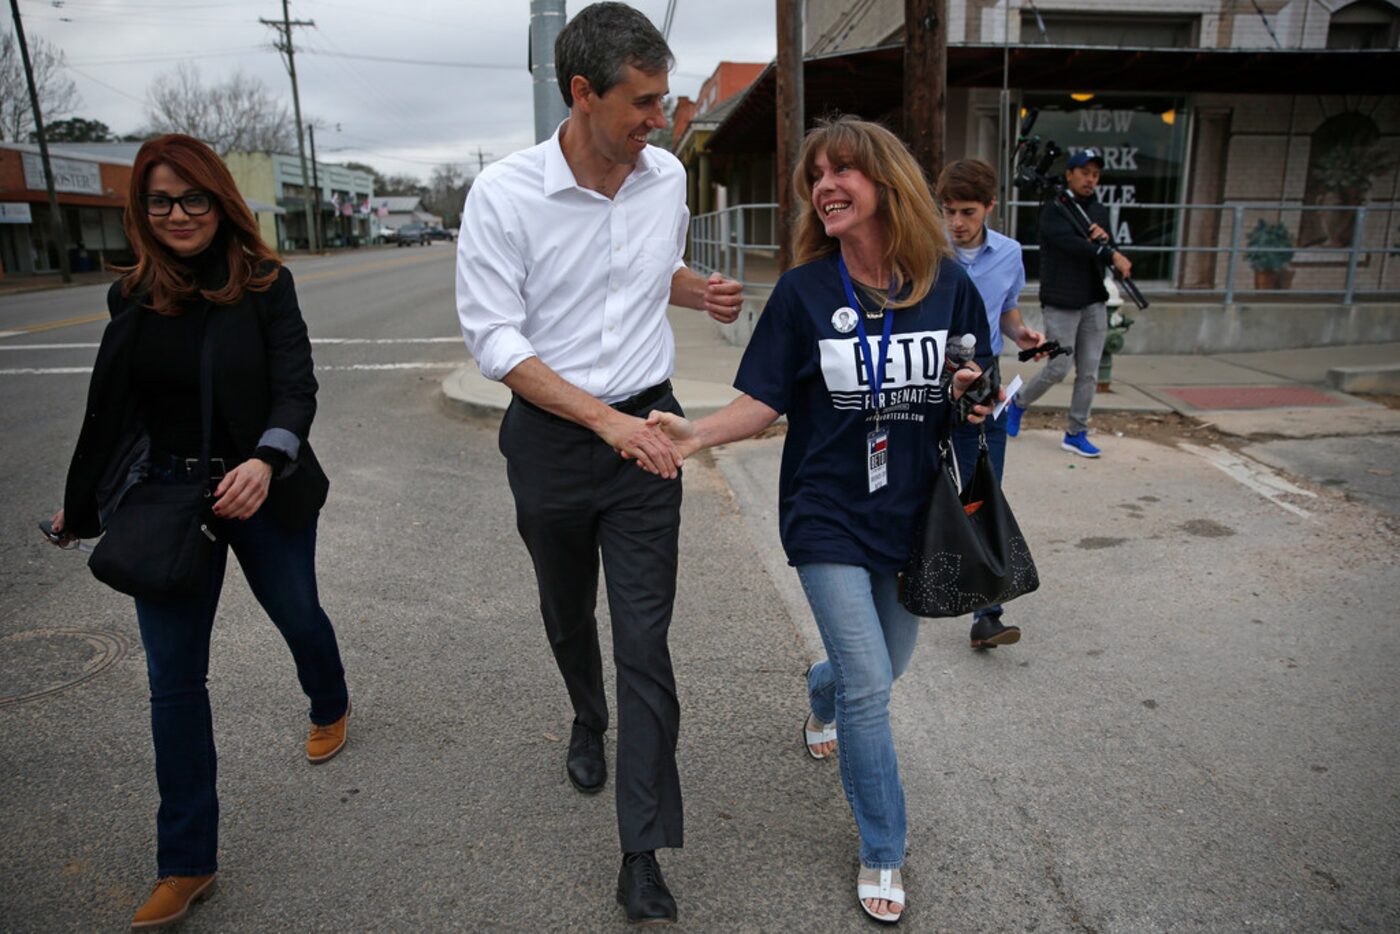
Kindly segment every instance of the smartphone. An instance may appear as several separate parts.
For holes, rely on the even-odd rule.
[[[84,541],[74,538],[66,537],[64,533],[55,532],[52,525],[52,520],[46,519],[38,522],[38,527],[50,543],[65,550],[74,550],[84,553],[90,553],[94,550],[95,546],[92,542]]]
[[[54,531],[51,519],[46,519],[39,522],[38,526],[41,531],[50,542],[55,545],[59,545],[62,541],[63,537],[61,533]]]

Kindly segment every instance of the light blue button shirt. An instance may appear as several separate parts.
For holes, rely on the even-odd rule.
[[[1000,317],[1005,312],[1018,307],[1020,293],[1026,283],[1021,244],[1017,241],[986,227],[984,242],[970,262],[960,252],[955,251],[956,256],[975,284],[984,303],[988,319],[992,353],[999,356],[1003,347],[1003,337],[1000,327]]]

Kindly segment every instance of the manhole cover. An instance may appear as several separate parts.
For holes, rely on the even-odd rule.
[[[38,629],[0,637],[0,684],[7,693],[0,694],[0,707],[48,696],[82,683],[96,676],[123,656],[128,651],[124,639],[112,633],[71,629]]]

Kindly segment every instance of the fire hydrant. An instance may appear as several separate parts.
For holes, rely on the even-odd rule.
[[[1122,352],[1125,342],[1125,334],[1135,320],[1122,313],[1123,299],[1111,274],[1105,276],[1105,287],[1108,293],[1106,304],[1107,324],[1107,334],[1099,365],[1097,379],[1097,390],[1103,392],[1111,392],[1111,377],[1113,354]]]

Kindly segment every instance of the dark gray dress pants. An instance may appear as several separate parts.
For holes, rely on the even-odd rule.
[[[608,594],[617,677],[616,802],[621,850],[628,853],[683,845],[682,800],[675,755],[679,724],[679,707],[667,641],[675,592],[682,485],[680,478],[665,481],[621,457],[589,429],[515,399],[506,412],[499,437],[516,506],[518,530],[532,557],[546,632],[579,723],[601,733],[609,726],[595,613],[600,554]],[[682,413],[670,395],[647,408]]]

